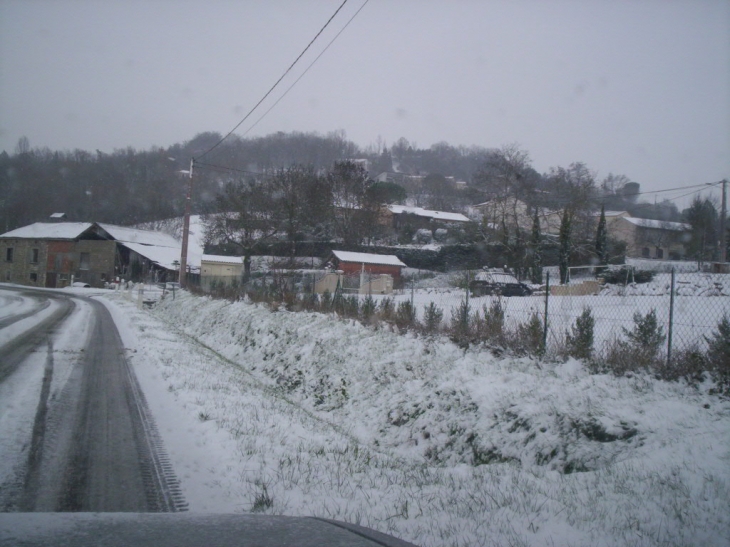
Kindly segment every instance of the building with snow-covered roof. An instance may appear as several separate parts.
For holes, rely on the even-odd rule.
[[[325,274],[315,281],[315,291],[321,293],[328,291],[332,293],[338,290],[363,294],[391,294],[395,283],[400,281],[401,269],[406,266],[397,256],[345,251],[333,250],[330,255],[325,268]]]
[[[206,290],[210,290],[215,286],[231,286],[241,282],[243,271],[243,257],[202,254],[200,270],[201,278],[201,287]]]
[[[495,230],[502,230],[504,226],[513,231],[518,228],[524,232],[529,233],[532,229],[534,221],[535,208],[520,199],[512,197],[505,199],[493,199],[469,207],[469,215],[482,225]],[[541,233],[547,235],[558,235],[561,222],[561,212],[543,207],[538,207],[537,213]]]
[[[625,211],[610,215],[606,212],[606,224],[608,236],[626,244],[626,256],[633,258],[646,258],[679,260],[684,258],[686,254],[686,245],[690,239],[691,226],[684,223],[634,217]]]
[[[425,219],[427,223],[435,221],[444,223],[455,222],[460,223],[469,222],[470,220],[467,216],[457,213],[430,210],[419,207],[399,205],[389,205],[388,210],[392,213],[395,218],[401,215],[413,215]],[[396,218],[395,223],[399,222]]]
[[[140,280],[152,278],[162,281],[176,278],[176,268],[181,252],[181,243],[167,234],[105,224],[77,222],[53,222],[32,224],[0,235],[0,281],[51,288],[62,288],[77,280],[99,288],[117,277],[127,279]]]
[[[399,279],[401,275],[401,269],[407,266],[395,255],[382,255],[378,254],[333,250],[330,259],[330,263],[334,269],[343,271],[346,275],[367,272],[373,274],[386,274],[390,275],[395,279]]]

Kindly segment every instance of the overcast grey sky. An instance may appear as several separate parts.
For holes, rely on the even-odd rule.
[[[517,142],[529,152],[538,171],[581,160],[603,177],[609,172],[625,174],[647,191],[730,178],[730,3],[726,0],[540,0],[370,0],[324,55],[277,106],[248,135],[263,135],[278,131],[327,132],[343,128],[348,138],[365,147],[380,137],[389,145],[402,136],[424,148],[436,142],[490,147]],[[110,151],[129,146],[142,149],[188,140],[201,131],[228,132],[273,84],[342,2],[338,0],[186,1],[160,0],[0,0],[0,148],[12,153],[19,136],[28,136],[32,147]],[[260,113],[292,83],[361,6],[364,0],[350,0]],[[256,114],[237,131],[242,135],[260,115]]]

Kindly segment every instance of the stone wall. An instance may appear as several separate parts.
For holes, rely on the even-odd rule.
[[[47,253],[47,242],[43,240],[19,239],[2,239],[0,243],[0,281],[32,286],[45,287],[45,281]],[[8,261],[8,249],[12,250],[12,259]]]
[[[2,239],[0,243],[0,280],[29,286],[62,288],[69,285],[74,281],[81,281],[96,287],[102,287],[106,281],[111,281],[114,275],[116,243],[112,241],[86,240],[77,241],[67,240]],[[8,249],[12,249],[12,260],[8,260]]]

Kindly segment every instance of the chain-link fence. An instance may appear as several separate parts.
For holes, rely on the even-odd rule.
[[[730,274],[680,271],[660,266],[652,270],[626,266],[597,267],[589,266],[569,268],[568,283],[559,284],[557,268],[546,268],[542,284],[524,284],[505,271],[456,271],[448,274],[407,270],[399,277],[362,272],[354,275],[322,270],[280,270],[257,275],[246,285],[212,283],[212,289],[223,296],[242,296],[294,310],[301,309],[331,312],[368,322],[385,321],[402,330],[412,330],[424,333],[446,333],[456,342],[464,345],[483,344],[494,349],[539,356],[578,357],[606,364],[613,369],[627,370],[644,367],[669,366],[673,360],[701,359],[710,350],[725,317],[730,317]]]

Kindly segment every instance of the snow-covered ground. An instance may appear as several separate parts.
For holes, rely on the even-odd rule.
[[[589,374],[578,361],[561,364],[539,363],[528,359],[498,358],[478,349],[462,350],[446,340],[397,335],[386,328],[375,329],[324,314],[273,312],[262,306],[191,296],[184,292],[173,299],[167,296],[153,310],[139,309],[118,292],[104,298],[110,306],[192,511],[221,512],[262,511],[275,514],[324,516],[363,524],[424,546],[523,545],[728,545],[730,536],[730,401],[709,394],[709,382],[696,388],[640,376],[628,378]]]
[[[677,261],[650,259],[630,258],[626,257],[626,264],[641,270],[646,270],[669,273],[673,269],[677,272],[699,272],[698,263],[693,261]]]
[[[644,315],[655,309],[660,324],[667,333],[670,319],[670,274],[658,274],[651,283],[624,286],[612,285],[604,287],[599,295],[573,296],[549,296],[548,304],[549,344],[558,345],[586,307],[590,308],[594,316],[596,347],[600,349],[602,344],[622,335],[624,329],[631,330],[634,324],[633,317],[638,312]],[[673,318],[674,349],[688,347],[694,342],[702,342],[702,336],[714,332],[723,315],[730,314],[730,275],[697,274],[677,274]],[[454,274],[441,274],[417,282],[413,291],[408,288],[389,296],[372,295],[378,303],[387,297],[393,299],[395,306],[404,301],[413,301],[418,319],[422,319],[426,307],[432,302],[443,311],[443,319],[448,324],[453,314],[465,300],[465,290],[447,286]],[[471,313],[480,312],[499,301],[504,310],[507,325],[513,329],[518,323],[526,322],[536,313],[542,322],[545,311],[545,294],[527,297],[507,297],[485,296],[469,299]]]

